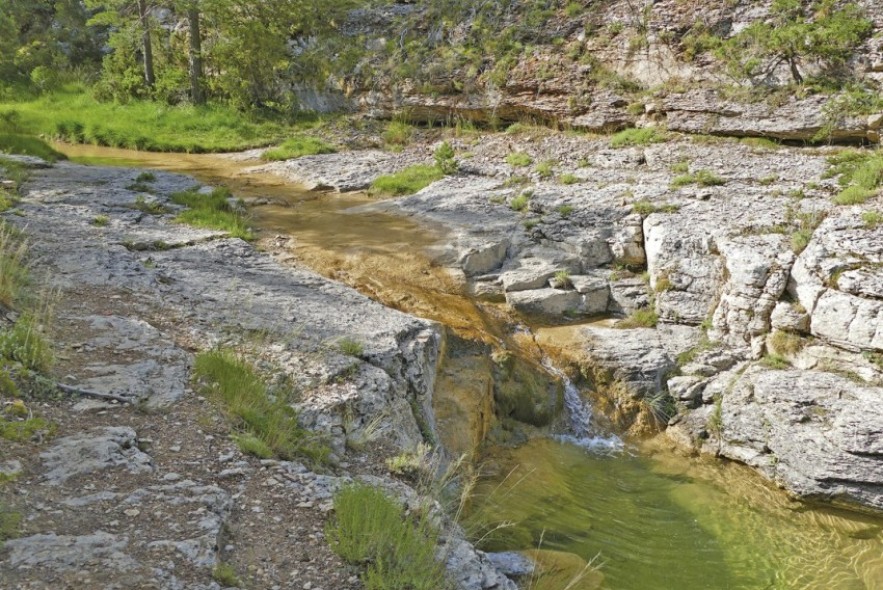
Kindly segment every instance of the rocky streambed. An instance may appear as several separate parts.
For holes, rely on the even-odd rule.
[[[776,556],[763,571],[783,587],[873,588],[881,583],[881,527],[877,517],[809,509],[807,519],[792,516],[798,505],[741,469],[719,469],[704,459],[678,459],[674,448],[745,462],[796,497],[875,512],[883,508],[881,384],[881,289],[875,289],[883,248],[880,230],[862,221],[879,203],[837,208],[824,150],[760,147],[723,139],[611,150],[606,139],[543,133],[516,137],[501,134],[454,139],[461,171],[408,198],[377,202],[355,195],[296,194],[271,178],[348,191],[365,188],[378,175],[432,159],[433,145],[417,143],[397,155],[373,150],[318,156],[268,165],[244,157],[170,157],[101,151],[99,155],[166,169],[188,170],[207,181],[225,179],[250,202],[257,221],[273,232],[260,242],[273,256],[214,232],[192,230],[132,208],[142,190],[128,190],[139,171],[62,164],[34,174],[15,223],[25,227],[51,284],[61,290],[59,309],[60,374],[76,385],[136,397],[161,414],[72,402],[46,409],[60,421],[63,437],[46,443],[43,457],[26,447],[12,449],[23,473],[14,489],[25,489],[30,536],[7,545],[4,566],[23,585],[95,575],[76,564],[110,555],[124,555],[132,578],[165,587],[209,587],[206,570],[181,570],[192,563],[237,562],[266,587],[330,587],[360,584],[319,540],[331,490],[350,477],[366,477],[408,495],[387,473],[381,457],[412,448],[432,430],[451,451],[482,452],[491,466],[483,491],[506,485],[506,466],[536,466],[503,501],[477,502],[472,518],[483,523],[518,518],[514,533],[488,542],[490,549],[553,549],[534,558],[576,572],[597,553],[614,558],[607,581],[590,575],[584,587],[643,588],[652,577],[622,577],[625,570],[653,572],[666,557],[674,530],[691,557],[670,584],[697,588],[710,579],[747,588],[759,582],[740,569],[756,555]],[[246,460],[224,434],[205,401],[191,395],[188,378],[192,352],[218,344],[245,346],[304,393],[299,406],[306,425],[329,436],[339,467],[332,475],[316,474],[302,465]],[[664,429],[637,463],[607,457],[527,439],[563,429],[561,389],[537,369],[552,356],[595,404],[594,429],[626,435]],[[187,505],[186,494],[150,488],[205,485],[219,488],[203,561],[180,549],[201,536],[156,519],[165,504]],[[512,585],[486,557],[453,534],[446,557],[463,588],[503,588]],[[106,457],[99,469],[52,484],[48,478],[65,446],[96,445]],[[146,193],[165,207],[168,193],[192,185],[192,178],[159,173]],[[36,542],[86,548],[75,557],[24,562]],[[553,164],[552,175],[504,163],[514,150]],[[68,501],[106,515],[93,523],[65,517]],[[301,268],[304,264],[352,285],[388,307]],[[365,343],[358,359],[341,353],[335,344],[345,338]],[[618,499],[589,515],[580,508],[609,491]],[[677,176],[697,176],[711,170],[720,183],[672,183]],[[810,555],[835,566],[806,569],[799,564]],[[672,503],[681,507],[647,515],[643,506]],[[308,565],[291,565],[293,545]],[[492,558],[508,572],[519,569],[506,559]],[[793,244],[797,232],[806,232],[802,250]],[[718,573],[689,564],[720,564]],[[221,539],[230,529],[244,541]],[[136,497],[134,510],[119,500]],[[787,554],[787,569],[774,563]]]

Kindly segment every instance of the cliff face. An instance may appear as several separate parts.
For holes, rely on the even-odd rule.
[[[772,21],[771,1],[734,1],[730,2],[609,0],[572,2],[512,2],[480,3],[451,0],[400,3],[353,11],[343,30],[349,41],[365,49],[361,60],[339,85],[349,97],[350,106],[382,118],[404,114],[417,120],[471,120],[490,123],[535,119],[590,131],[611,131],[633,126],[663,126],[676,131],[717,135],[760,136],[799,141],[879,141],[879,125],[867,116],[883,109],[878,97],[883,75],[883,11],[875,0],[855,1],[869,27],[834,73],[825,62],[807,54],[795,62],[804,83],[796,85],[790,64],[776,57],[762,60],[764,75],[745,78],[735,75],[729,47],[718,47],[754,24]],[[327,100],[304,92],[305,106],[321,108]],[[816,2],[804,2],[808,19],[818,18]],[[746,54],[739,65],[755,58]]]

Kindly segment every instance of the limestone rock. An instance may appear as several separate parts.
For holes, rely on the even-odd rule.
[[[44,477],[49,485],[59,485],[72,477],[112,468],[123,468],[132,473],[150,472],[152,469],[150,456],[138,449],[136,432],[128,427],[100,427],[87,432],[66,437],[56,440],[51,448],[41,453],[40,457],[48,470]]]
[[[767,371],[754,369],[744,375],[729,394],[724,392],[722,406],[722,441],[720,452],[725,456],[751,465],[799,496],[883,508],[883,463],[878,459],[883,453],[883,411],[879,402],[883,393],[880,387],[861,386],[841,376],[817,371]]]
[[[579,311],[583,300],[582,296],[575,290],[563,290],[551,288],[544,288],[527,291],[519,291],[506,294],[507,303],[521,313],[543,315],[562,315],[566,313],[575,313]]]

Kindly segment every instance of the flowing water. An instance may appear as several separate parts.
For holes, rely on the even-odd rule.
[[[810,507],[794,502],[745,467],[721,462],[683,457],[658,443],[625,444],[616,436],[594,432],[592,409],[562,373],[564,386],[563,395],[572,434],[531,439],[515,448],[497,447],[482,451],[483,477],[477,487],[471,512],[463,523],[490,549],[530,551],[550,572],[545,577],[528,581],[533,589],[688,590],[743,589],[883,590],[883,519]],[[256,224],[269,236],[279,234],[293,237],[293,255],[302,263],[324,275],[349,284],[389,306],[444,323],[462,339],[498,345],[509,338],[505,311],[466,298],[457,277],[434,265],[423,251],[445,237],[441,231],[402,217],[352,208],[371,202],[365,195],[326,195],[309,192],[273,176],[248,173],[245,165],[217,156],[146,153],[85,146],[60,146],[62,151],[84,163],[153,168],[190,174],[207,183],[225,184],[245,199],[268,198],[272,204],[253,209]],[[462,441],[486,426],[492,367],[485,353],[448,354],[437,385],[444,439],[465,449],[477,447],[477,441]],[[568,581],[589,562],[601,568],[573,584]],[[515,361],[539,365],[544,359],[533,350]],[[465,403],[476,405],[471,421],[461,414]],[[565,337],[566,330],[543,333],[543,338]]]

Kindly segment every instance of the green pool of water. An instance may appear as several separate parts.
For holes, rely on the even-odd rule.
[[[487,550],[527,550],[539,548],[576,554],[586,561],[594,559],[604,577],[600,587],[611,590],[804,589],[850,590],[883,588],[883,520],[845,512],[809,509],[791,500],[744,467],[680,457],[669,452],[607,455],[593,454],[575,446],[541,438],[514,450],[495,450],[486,461],[494,471],[478,484],[473,511],[466,519],[467,528],[480,533],[505,520],[513,524],[488,535],[484,543]]]

